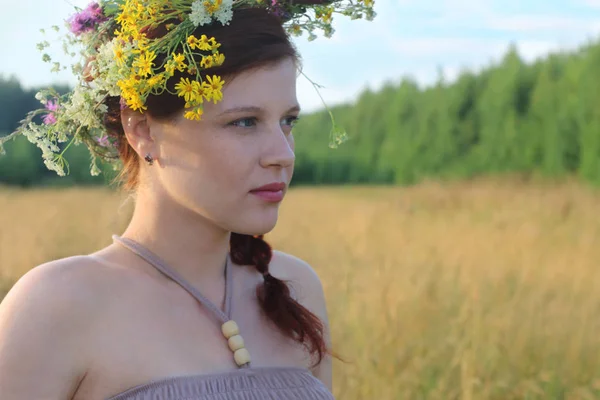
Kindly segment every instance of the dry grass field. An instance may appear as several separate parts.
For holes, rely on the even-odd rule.
[[[334,381],[336,398],[344,400],[365,399],[500,399],[600,399],[600,193],[574,183],[528,184],[512,180],[487,180],[453,184],[426,183],[410,188],[294,188],[282,206],[280,224],[267,236],[275,247],[306,259],[319,273],[326,289],[335,348],[347,362],[335,362]],[[130,216],[131,204],[121,206],[123,197],[103,189],[31,190],[0,189],[0,270],[6,291],[14,280],[35,265],[57,258],[90,252],[109,243],[111,233],[120,233]]]

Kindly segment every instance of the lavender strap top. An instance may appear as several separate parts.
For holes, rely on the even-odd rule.
[[[252,367],[250,363],[230,372],[169,377],[137,386],[111,397],[106,400],[334,400],[333,396],[326,386],[307,369],[298,367]],[[228,254],[226,267],[225,310],[218,308],[185,280],[173,269],[168,266],[155,254],[140,244],[130,239],[112,235],[113,240],[128,248],[178,284],[209,310],[223,323],[231,319],[231,260]]]

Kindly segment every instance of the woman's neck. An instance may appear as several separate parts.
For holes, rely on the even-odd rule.
[[[171,268],[175,270],[185,279],[193,285],[198,286],[221,281],[224,274],[225,262],[229,248],[230,232],[224,230],[200,215],[175,203],[163,196],[153,196],[140,192],[137,198],[133,216],[128,226],[121,236],[130,238],[140,243],[158,256]]]

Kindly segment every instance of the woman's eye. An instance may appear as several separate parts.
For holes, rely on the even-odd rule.
[[[284,119],[284,124],[293,127],[296,125],[300,118],[296,116],[290,116]]]
[[[244,128],[251,127],[255,125],[256,125],[256,118],[252,117],[248,118],[244,118],[231,122],[230,125],[231,125]]]
[[[259,120],[255,117],[249,117],[247,118],[241,118],[228,124],[236,127],[246,128],[255,127]],[[281,121],[282,125],[287,126],[293,127],[298,121],[300,117],[294,116],[288,116]]]

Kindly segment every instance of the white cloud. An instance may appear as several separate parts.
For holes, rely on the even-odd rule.
[[[578,3],[589,7],[596,8],[600,8],[600,0],[579,0]]]
[[[560,44],[549,40],[519,40],[513,41],[505,39],[493,39],[462,37],[434,37],[432,38],[417,38],[397,41],[392,46],[393,50],[401,57],[409,57],[429,60],[434,59],[450,62],[462,59],[466,61],[471,61],[496,59],[506,53],[511,43],[515,43],[521,54],[528,62],[549,52],[564,49]]]
[[[482,21],[482,25],[492,29],[508,32],[524,32],[538,34],[542,31],[549,31],[559,36],[577,34],[585,34],[598,29],[600,18],[590,19],[591,18],[574,17],[555,15],[536,15],[521,14],[517,15],[492,15]]]

